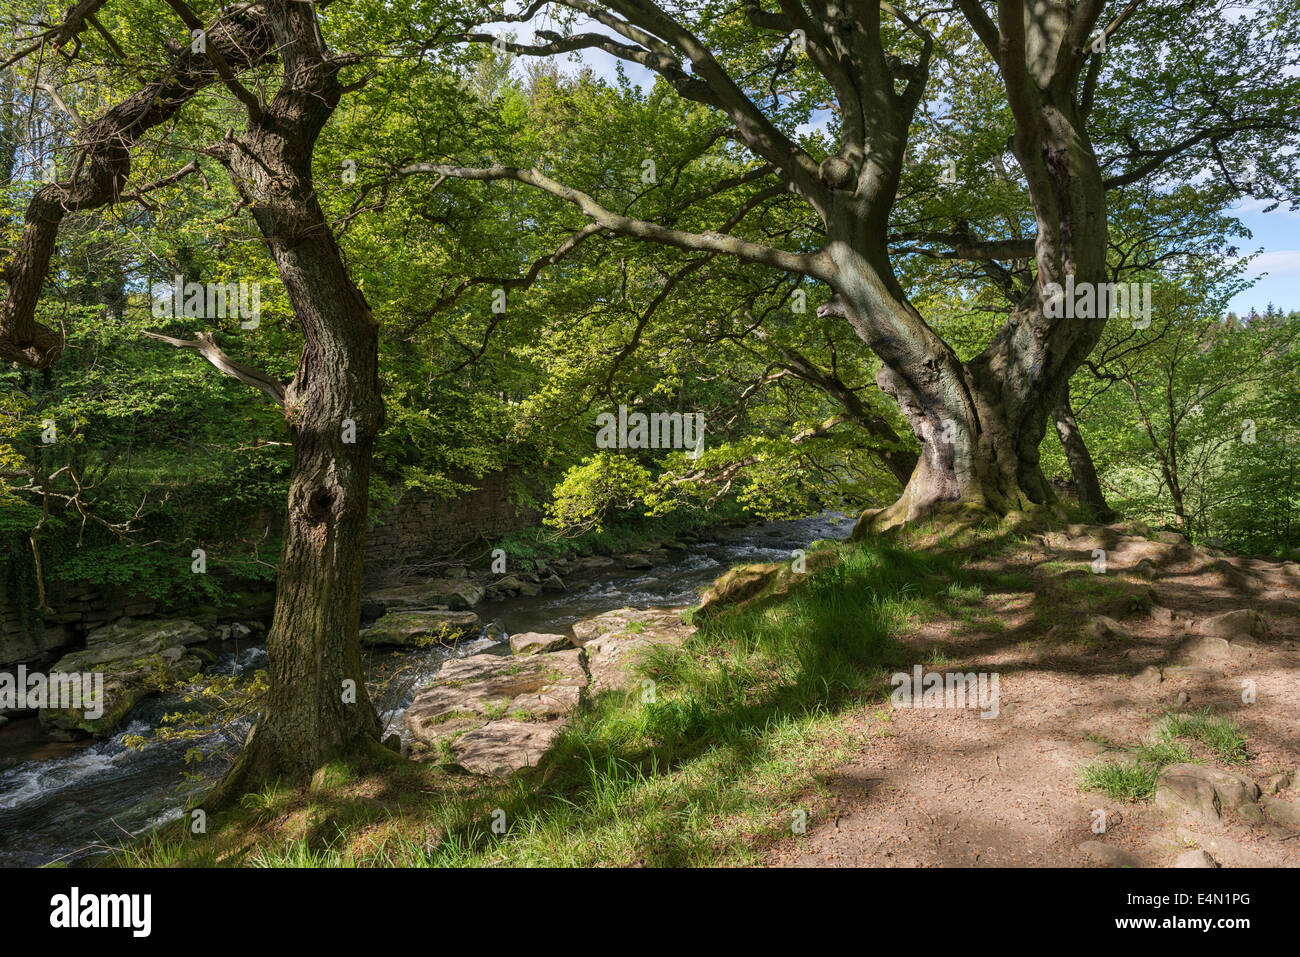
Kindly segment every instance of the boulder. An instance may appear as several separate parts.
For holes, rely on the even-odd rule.
[[[418,758],[429,754],[481,774],[503,776],[537,763],[551,739],[580,701],[588,681],[578,649],[521,657],[482,654],[446,661],[431,684],[419,691],[402,718],[413,739],[412,754]]]
[[[246,641],[252,639],[254,632],[254,626],[258,626],[258,632],[263,630],[258,623],[247,624],[239,622],[218,625],[212,629],[211,636],[213,640],[222,641]]]
[[[55,674],[102,674],[102,699],[90,698],[74,708],[44,708],[39,710],[39,720],[48,733],[57,737],[73,737],[87,734],[102,737],[110,736],[138,702],[162,690],[168,685],[195,676],[204,663],[198,652],[186,646],[207,640],[208,632],[192,621],[178,619],[149,622],[120,621],[92,632],[87,637],[87,648],[60,658],[49,671]],[[86,712],[102,712],[96,717],[88,717]]]
[[[1159,807],[1180,812],[1201,823],[1216,824],[1220,821],[1220,799],[1211,783],[1198,774],[1172,773],[1167,769],[1159,774],[1155,795],[1155,804]],[[1188,765],[1180,765],[1175,767],[1184,768]]]
[[[1266,795],[1262,801],[1264,810],[1268,817],[1293,830],[1300,831],[1300,802],[1290,802],[1272,795]]]
[[[1222,807],[1235,808],[1247,804],[1252,804],[1260,797],[1260,790],[1253,780],[1236,772],[1205,765],[1189,764],[1179,764],[1166,767],[1161,776],[1181,776],[1197,778],[1204,781],[1212,787]]]
[[[525,583],[518,577],[513,575],[504,577],[489,585],[486,590],[487,596],[494,600],[516,596],[524,589]]]
[[[482,601],[484,597],[484,589],[479,585],[466,579],[432,579],[425,582],[391,587],[373,592],[365,596],[365,603],[386,612],[403,611],[423,611],[439,609],[468,610]]]
[[[650,557],[644,554],[633,553],[624,557],[623,564],[624,568],[631,570],[644,570],[653,568],[655,564]]]
[[[1239,661],[1249,658],[1250,650],[1220,637],[1201,635],[1196,635],[1189,638],[1180,645],[1179,654],[1185,661],[1198,664],[1220,661]]]
[[[1275,794],[1287,788],[1291,781],[1290,775],[1285,773],[1278,773],[1269,777],[1263,787],[1263,791],[1269,794]]]
[[[1162,680],[1162,675],[1160,669],[1155,666],[1148,666],[1131,679],[1134,684],[1141,687],[1153,687],[1159,685]]]
[[[1153,605],[1149,612],[1149,617],[1156,622],[1165,625],[1174,625],[1176,621],[1176,615],[1171,609],[1158,605]]]
[[[557,575],[551,573],[541,584],[542,590],[546,592],[563,592],[568,589],[562,579]]]
[[[509,641],[512,652],[517,655],[527,655],[554,651],[570,646],[570,640],[567,635],[526,632],[511,635]]]
[[[1095,615],[1090,617],[1085,630],[1087,636],[1098,641],[1119,640],[1126,639],[1128,636],[1118,622],[1104,615]]]
[[[368,628],[360,631],[362,645],[389,647],[427,647],[435,644],[452,644],[479,633],[480,623],[478,615],[471,611],[415,611],[397,612],[389,611]]]
[[[1224,613],[1198,622],[1195,628],[1197,634],[1228,640],[1247,638],[1260,638],[1268,636],[1269,628],[1266,620],[1255,610],[1241,609]]]

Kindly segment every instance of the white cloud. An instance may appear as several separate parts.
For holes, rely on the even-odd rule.
[[[1262,272],[1267,272],[1271,276],[1294,275],[1300,275],[1300,250],[1280,250],[1261,254],[1250,262],[1249,270],[1253,274],[1257,275]]]

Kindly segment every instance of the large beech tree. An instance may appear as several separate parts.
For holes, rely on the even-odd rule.
[[[1039,447],[1054,412],[1063,440],[1071,441],[1067,394],[1069,378],[1097,343],[1107,317],[1049,316],[1049,284],[1107,282],[1108,191],[1209,170],[1231,183],[1235,175],[1255,189],[1295,183],[1291,160],[1245,174],[1238,159],[1243,149],[1269,157],[1291,134],[1284,103],[1296,101],[1295,50],[1277,33],[1292,30],[1271,6],[1243,9],[1224,2],[1153,3],[1094,0],[957,0],[956,8],[910,12],[880,0],[748,0],[737,3],[657,3],[652,0],[536,0],[512,15],[500,9],[467,12],[462,39],[537,57],[594,49],[655,72],[682,97],[716,108],[724,124],[717,139],[744,147],[757,163],[751,176],[718,181],[714,194],[755,182],[775,184],[807,205],[821,225],[817,248],[787,248],[743,236],[744,207],[719,229],[692,231],[652,219],[554,178],[545,169],[511,164],[467,165],[450,156],[408,165],[403,171],[486,181],[514,180],[553,194],[611,233],[750,262],[822,281],[835,293],[822,311],[844,319],[883,362],[877,385],[896,400],[921,444],[921,455],[899,500],[872,520],[878,528],[917,519],[950,502],[1001,513],[1049,506],[1054,497],[1039,467]],[[1026,262],[1033,277],[983,351],[964,362],[911,301],[896,275],[893,222],[913,127],[926,95],[938,35],[944,36],[945,56],[979,57],[996,78],[1008,139],[1027,194],[1032,231],[976,236],[960,221],[944,232],[904,237],[953,257],[992,265]],[[822,157],[791,121],[791,58],[802,55],[815,73],[820,97],[834,108],[834,145]],[[1145,70],[1156,82],[1127,83],[1127,73]],[[1127,56],[1118,56],[1127,29],[1136,36]],[[532,39],[515,39],[513,24],[526,24]],[[954,23],[973,43],[953,44]],[[1200,50],[1183,43],[1192,33],[1201,39]],[[1089,124],[1104,112],[1101,134]]]

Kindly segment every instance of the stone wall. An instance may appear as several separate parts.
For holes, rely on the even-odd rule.
[[[495,473],[475,482],[477,489],[454,499],[441,499],[425,492],[409,492],[400,503],[382,514],[379,525],[369,530],[366,557],[366,578],[371,583],[394,579],[404,569],[454,557],[468,561],[472,550],[465,547],[479,540],[487,543],[508,532],[535,524],[539,517],[535,510],[518,508],[509,500],[509,481],[504,473]],[[46,663],[82,645],[87,631],[122,618],[162,614],[162,609],[123,588],[107,588],[55,582],[48,583],[47,602],[56,612],[45,617],[43,628],[35,621],[25,632],[19,600],[29,600],[10,594],[0,574],[0,667],[22,663]],[[201,617],[224,621],[269,618],[273,594],[269,585],[265,593],[244,595],[237,607],[216,609],[169,609],[166,614],[175,617]],[[0,556],[18,561],[30,560],[28,555]]]
[[[454,557],[469,561],[472,551],[466,547],[477,542],[486,546],[504,534],[538,524],[540,516],[536,510],[517,506],[511,501],[509,476],[502,471],[476,480],[464,479],[465,484],[474,483],[476,490],[450,500],[419,491],[408,492],[399,503],[381,516],[379,526],[371,528],[367,536],[366,577],[370,582],[386,580],[403,568]]]

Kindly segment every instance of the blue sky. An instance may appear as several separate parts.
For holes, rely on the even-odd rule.
[[[1263,213],[1264,202],[1252,200],[1240,205],[1234,212],[1252,233],[1252,239],[1240,241],[1242,251],[1251,252],[1262,248],[1264,252],[1249,264],[1247,275],[1252,278],[1267,273],[1250,289],[1238,294],[1229,305],[1232,311],[1243,314],[1253,307],[1262,312],[1269,302],[1285,310],[1300,309],[1300,212],[1290,212],[1283,206],[1270,213]]]

